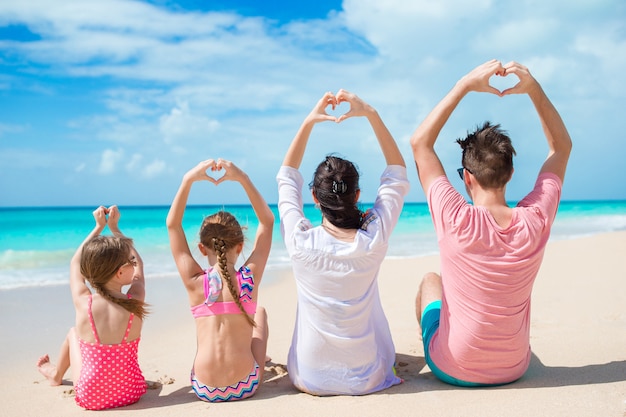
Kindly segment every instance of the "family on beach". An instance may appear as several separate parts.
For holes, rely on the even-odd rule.
[[[416,129],[410,141],[420,183],[425,192],[439,243],[441,271],[424,273],[416,295],[415,312],[421,331],[426,363],[437,379],[464,388],[509,384],[522,376],[530,365],[530,296],[556,214],[572,143],[561,117],[529,70],[515,61],[506,64],[491,59],[462,77]],[[395,141],[375,109],[353,93],[341,90],[324,94],[304,120],[287,151],[277,175],[281,232],[291,260],[297,291],[297,313],[287,364],[289,377],[297,390],[314,395],[365,395],[403,382],[395,373],[395,348],[379,295],[377,277],[409,188],[405,162]],[[199,400],[213,402],[239,400],[253,396],[263,380],[269,330],[266,310],[256,302],[271,245],[274,215],[246,173],[229,160],[211,159],[199,163],[184,175],[166,220],[172,254],[188,296],[197,332],[197,351],[190,373],[190,384]],[[54,385],[59,385],[71,364],[77,404],[86,409],[106,409],[135,403],[147,391],[137,355],[143,320],[148,313],[142,258],[119,227],[120,211],[114,206],[97,208],[93,213],[96,225],[77,250],[70,263],[70,287],[77,317],[62,346],[55,366],[46,354],[37,361],[38,370]],[[472,205],[452,186],[433,147],[441,130],[462,99],[470,92],[486,92],[502,97],[514,94],[528,94],[541,121],[549,151],[532,190],[513,209],[506,204],[505,189],[513,173],[514,146],[504,130],[487,122],[457,142],[462,150],[460,175]],[[322,224],[316,227],[303,215],[303,178],[299,169],[314,125],[328,121],[339,123],[350,117],[367,117],[386,163],[373,207],[363,213],[359,208],[359,172],[352,162],[330,154],[318,166],[309,185],[315,204],[322,212]],[[209,262],[206,271],[193,256],[181,224],[191,187],[202,180],[217,184],[232,180],[242,185],[259,223],[248,258],[237,268],[244,244],[243,230],[233,215],[223,210],[205,218],[200,227],[198,251]],[[490,85],[491,76],[517,76],[518,84],[501,92]],[[326,110],[348,102],[350,110],[340,117],[330,116]],[[112,236],[100,235],[107,225]],[[209,173],[224,171],[218,180]]]

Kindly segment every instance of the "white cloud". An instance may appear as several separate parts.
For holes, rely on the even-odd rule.
[[[28,127],[23,125],[12,124],[0,123],[0,138],[8,134],[17,133],[23,132],[24,131],[28,129]]]
[[[121,149],[114,150],[110,149],[107,149],[102,152],[101,157],[98,173],[105,175],[111,174],[116,171],[118,163],[121,161],[124,155],[124,151]]]
[[[41,41],[21,43],[4,41],[3,46],[9,50],[19,51],[35,62],[43,62],[78,76],[93,76],[110,75],[127,78],[172,81],[180,81],[206,74],[207,68],[220,68],[224,62],[239,60],[243,52],[259,52],[265,50],[267,36],[261,18],[244,18],[232,13],[175,12],[137,1],[112,0],[108,1],[88,0],[79,2],[58,0],[54,2],[42,2],[32,1],[11,5],[0,5],[0,19],[9,22],[27,22],[30,29],[43,37]]]
[[[545,49],[545,43],[558,36],[562,29],[561,25],[557,17],[542,18],[526,18],[522,17],[516,20],[508,21],[497,24],[485,31],[477,33],[476,35],[470,34],[468,46],[475,51],[491,51],[495,58],[504,60],[508,58],[513,59],[510,55],[511,51],[528,53],[533,51]]]
[[[137,152],[131,157],[129,162],[124,166],[129,175],[139,175],[143,179],[151,179],[157,177],[166,170],[167,165],[165,161],[157,158],[148,164],[144,164],[145,157]]]
[[[219,128],[220,124],[215,120],[211,120],[205,116],[196,115],[192,113],[187,102],[183,102],[173,109],[168,114],[161,116],[159,123],[161,133],[166,143],[170,144],[174,144],[178,142],[185,142],[206,139]]]
[[[166,165],[164,161],[158,159],[153,161],[142,169],[141,174],[142,172],[142,178],[146,179],[150,179],[155,177],[165,171]]]
[[[134,154],[133,154],[130,160],[126,165],[126,170],[130,172],[132,172],[140,167],[143,159],[143,156],[137,153],[136,153]]]
[[[400,59],[414,64],[426,56],[431,56],[455,48],[457,34],[454,29],[463,24],[469,29],[478,22],[473,17],[488,15],[492,1],[486,0],[468,2],[461,0],[444,0],[440,1],[418,0],[409,2],[401,0],[394,0],[382,2],[378,0],[345,0],[343,4],[345,21],[348,28],[363,35],[368,40],[375,45],[383,56]],[[471,32],[464,36],[469,36]]]
[[[575,40],[573,49],[582,56],[587,56],[589,65],[584,69],[588,72],[587,76],[595,81],[594,86],[601,89],[608,96],[623,100],[626,95],[626,86],[625,79],[621,72],[621,68],[626,67],[626,38],[624,35],[624,26],[622,21],[621,24],[616,25],[612,24],[581,34]]]

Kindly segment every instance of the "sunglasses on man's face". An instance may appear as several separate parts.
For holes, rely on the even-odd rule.
[[[458,174],[462,181],[463,179],[464,181],[464,172],[465,170],[469,172],[471,174],[473,174],[470,170],[464,167],[460,167],[462,168],[458,168],[457,171]]]

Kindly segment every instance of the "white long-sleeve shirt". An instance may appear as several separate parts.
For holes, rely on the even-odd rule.
[[[381,390],[402,382],[394,373],[395,351],[388,323],[382,308],[377,281],[379,269],[387,251],[389,237],[399,218],[409,186],[404,166],[388,166],[383,173],[375,204],[368,214],[365,227],[357,231],[353,242],[339,241],[319,226],[315,227],[304,217],[302,195],[303,179],[299,171],[283,165],[277,176],[279,191],[279,209],[282,236],[291,259],[297,290],[298,303],[295,326],[288,361],[289,376],[297,388],[315,395],[361,395]]]

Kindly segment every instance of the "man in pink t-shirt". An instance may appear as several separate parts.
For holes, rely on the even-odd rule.
[[[420,181],[426,193],[440,248],[441,274],[431,272],[424,275],[416,300],[416,314],[421,327],[426,361],[433,373],[444,382],[461,386],[479,386],[505,384],[519,379],[528,367],[530,359],[529,329],[530,325],[530,300],[533,283],[541,264],[545,247],[558,207],[563,179],[571,150],[571,140],[562,119],[538,83],[524,66],[514,62],[503,65],[498,61],[493,60],[479,66],[463,77],[433,110],[413,134],[411,142]],[[515,152],[510,139],[499,127],[487,123],[458,142],[462,149],[462,167],[458,170],[473,204],[469,204],[452,186],[433,147],[443,126],[465,95],[472,91],[492,93],[501,97],[513,94],[527,94],[536,108],[548,143],[549,151],[532,191],[513,208],[507,205],[505,195],[506,186],[513,173],[513,156]],[[511,74],[520,79],[515,86],[501,92],[488,83],[492,76],[507,76]]]

